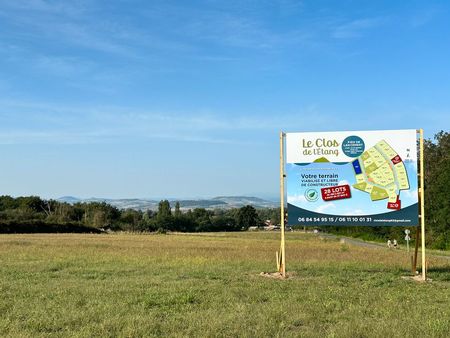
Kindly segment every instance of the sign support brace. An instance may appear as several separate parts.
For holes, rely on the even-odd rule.
[[[284,201],[285,193],[285,174],[284,155],[285,151],[284,148],[285,133],[280,132],[280,216],[281,236],[280,251],[276,253],[277,266],[278,271],[284,279],[286,277],[285,244],[285,199]]]
[[[422,279],[426,282],[426,269],[425,242],[425,210],[424,206],[425,202],[424,197],[424,142],[423,129],[419,129],[420,139],[420,205],[421,235],[421,243],[422,249],[421,253],[422,263]]]
[[[416,130],[419,135],[419,151],[420,155],[419,159],[420,163],[419,186],[420,218],[420,231],[418,225],[416,235],[415,251],[413,263],[413,273],[415,274],[417,267],[417,258],[418,254],[419,238],[421,239],[421,250],[422,280],[426,282],[426,273],[427,267],[426,263],[425,242],[425,210],[424,203],[425,205],[424,192],[424,143],[423,129]]]

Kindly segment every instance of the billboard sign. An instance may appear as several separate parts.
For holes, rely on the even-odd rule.
[[[330,225],[341,226],[351,225],[374,226],[418,226],[417,130],[389,130],[378,131],[324,132],[286,133],[286,160],[288,219],[289,225],[316,226]]]

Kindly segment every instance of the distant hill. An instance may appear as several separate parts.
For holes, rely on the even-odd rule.
[[[213,209],[225,209],[238,208],[247,205],[251,205],[257,208],[274,208],[278,207],[278,203],[255,197],[239,196],[220,196],[210,199],[194,199],[190,200],[174,199],[170,200],[171,206],[174,207],[177,200],[180,204],[181,209],[185,210],[198,208]],[[104,202],[114,206],[120,209],[149,210],[157,210],[158,206],[159,200],[145,199],[116,199],[94,198],[81,199],[76,197],[69,196],[65,196],[58,199],[58,201],[73,204],[77,203]]]
[[[61,197],[57,199],[57,200],[61,202],[65,202],[70,204],[74,204],[81,201],[80,199],[72,196],[63,196],[65,197]]]
[[[274,208],[279,206],[279,204],[275,202],[266,200],[259,198],[255,197],[239,196],[221,196],[211,199],[215,201],[220,201],[231,207],[241,207],[247,205],[251,205],[255,207],[262,208]]]
[[[204,199],[200,200],[179,200],[174,201],[170,204],[174,204],[178,201],[180,203],[180,207],[185,209],[204,208],[217,208],[226,207],[227,203],[224,202],[219,200],[213,200]]]

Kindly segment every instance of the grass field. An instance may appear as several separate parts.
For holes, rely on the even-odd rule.
[[[275,252],[279,245],[279,233],[257,233],[141,235],[0,235],[0,337],[96,337],[100,336],[115,337],[326,337],[450,337],[450,259],[430,258],[430,275],[433,283],[417,283],[400,278],[408,273],[409,261],[405,253],[381,248],[364,248],[340,243],[336,240],[323,240],[311,234],[287,233],[287,267],[294,277],[283,281],[258,276],[261,271],[275,271]]]

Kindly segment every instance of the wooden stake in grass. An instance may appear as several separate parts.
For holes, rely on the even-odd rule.
[[[280,271],[280,264],[278,251],[276,251],[276,257],[277,271]]]

